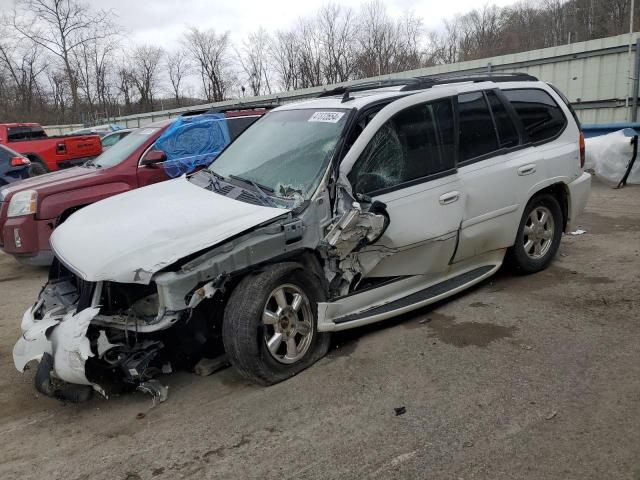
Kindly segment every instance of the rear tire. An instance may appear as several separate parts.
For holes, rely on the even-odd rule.
[[[317,332],[317,303],[325,298],[319,282],[305,272],[300,264],[291,262],[269,266],[259,273],[248,275],[239,282],[230,297],[225,309],[222,333],[224,346],[230,362],[243,377],[262,385],[271,385],[287,379],[307,368],[325,355],[329,348],[330,334]]]
[[[537,272],[547,268],[557,253],[562,236],[563,224],[563,216],[561,207],[557,199],[552,194],[544,193],[532,198],[525,208],[517,233],[515,243],[509,251],[506,259],[508,264],[519,273],[528,274]]]
[[[33,177],[41,175],[48,173],[48,170],[40,161],[36,160],[32,160],[30,165],[28,169],[29,177]]]

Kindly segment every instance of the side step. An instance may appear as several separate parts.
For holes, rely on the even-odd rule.
[[[416,308],[429,301],[446,293],[478,280],[496,269],[500,265],[486,265],[451,278],[447,280],[386,304],[375,307],[356,313],[343,316],[335,319],[333,323],[337,325],[353,322],[367,318],[387,314],[399,310],[403,310],[412,305],[416,305]]]

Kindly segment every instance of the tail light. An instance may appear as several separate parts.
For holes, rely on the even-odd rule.
[[[10,163],[12,167],[26,166],[31,164],[29,163],[31,163],[29,159],[25,157],[19,156],[15,156],[10,159]]]
[[[585,164],[585,139],[584,135],[581,131],[580,133],[579,142],[580,163],[580,168],[584,168]]]
[[[56,153],[59,154],[65,154],[66,152],[66,146],[64,142],[60,142],[56,144]]]

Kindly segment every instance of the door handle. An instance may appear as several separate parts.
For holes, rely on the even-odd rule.
[[[439,202],[441,205],[445,205],[450,204],[457,201],[458,200],[460,196],[460,192],[456,191],[452,191],[444,194],[439,197]]]
[[[528,164],[518,168],[517,172],[519,176],[523,176],[532,174],[536,172],[536,165],[534,164]]]

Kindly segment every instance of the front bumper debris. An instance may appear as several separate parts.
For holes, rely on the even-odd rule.
[[[101,387],[88,380],[85,374],[85,366],[87,359],[93,356],[89,340],[86,335],[90,323],[99,312],[99,308],[95,307],[88,308],[76,314],[72,311],[67,311],[62,307],[55,308],[47,312],[41,320],[36,320],[33,313],[42,305],[39,301],[35,306],[27,310],[23,316],[21,328],[23,333],[15,345],[13,351],[14,364],[19,371],[24,371],[26,364],[34,360],[41,362],[44,355],[50,355],[52,359],[52,373],[54,377],[65,382],[82,385],[89,385],[101,392]]]
[[[120,332],[125,339],[121,342],[108,327],[101,326],[100,319],[101,306],[97,306],[98,295],[94,295],[92,305],[77,313],[78,297],[70,283],[61,281],[50,281],[41,292],[38,302],[24,313],[21,325],[22,334],[14,346],[13,357],[16,369],[23,372],[30,361],[40,362],[35,377],[36,389],[46,395],[69,401],[76,402],[89,399],[94,390],[106,397],[117,392],[136,389],[152,395],[155,404],[164,401],[168,390],[152,377],[159,373],[166,373],[171,370],[170,363],[161,364],[161,351],[165,345],[160,341],[147,338],[138,339],[137,332],[127,333]]]

